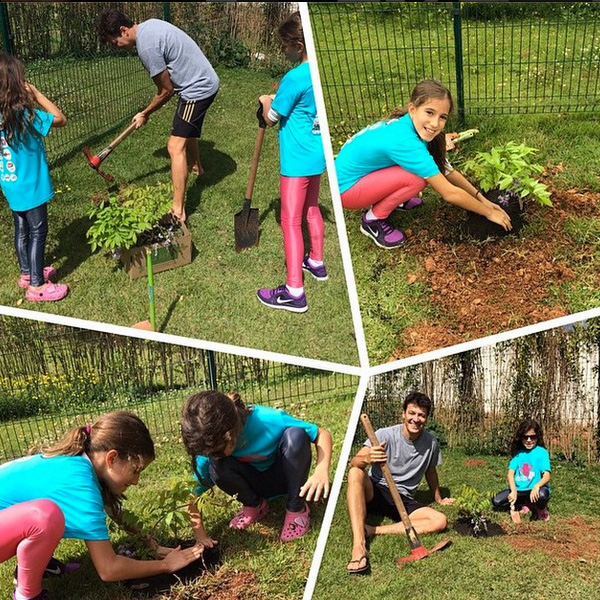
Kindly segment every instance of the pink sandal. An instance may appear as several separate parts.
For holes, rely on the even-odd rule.
[[[61,300],[67,296],[69,289],[66,284],[56,284],[48,282],[36,290],[30,286],[27,290],[25,296],[27,300],[32,302],[49,301],[57,301]]]
[[[45,282],[49,281],[57,274],[57,270],[52,266],[48,266],[43,268],[43,277]],[[27,289],[30,285],[30,275],[21,274],[18,281],[18,286],[23,289]]]
[[[265,516],[269,512],[268,503],[263,499],[258,507],[243,506],[242,510],[233,517],[229,523],[230,528],[241,530],[245,529]]]
[[[308,531],[310,527],[310,510],[307,503],[303,512],[294,512],[286,511],[284,522],[280,537],[282,542],[288,542],[304,536]]]

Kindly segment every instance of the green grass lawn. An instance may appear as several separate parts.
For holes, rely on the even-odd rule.
[[[442,600],[527,600],[561,600],[565,598],[582,600],[596,597],[600,579],[600,564],[597,559],[596,537],[600,523],[597,516],[596,491],[600,482],[600,466],[580,468],[569,463],[554,461],[552,465],[552,498],[550,504],[551,519],[549,523],[523,521],[521,526],[513,526],[507,513],[493,513],[494,522],[502,524],[505,534],[479,538],[460,535],[452,529],[457,519],[457,507],[437,507],[448,516],[449,530],[441,534],[421,536],[421,542],[428,549],[448,536],[454,543],[444,551],[400,568],[395,565],[395,558],[410,555],[406,536],[377,536],[370,544],[371,576],[351,576],[345,571],[351,548],[351,534],[345,501],[345,484],[339,499],[314,593],[313,600],[327,600],[341,597],[364,600],[386,598],[434,598]],[[463,483],[491,495],[506,486],[506,457],[473,456],[457,451],[445,450],[439,472],[443,494],[457,496]],[[486,461],[481,466],[468,466],[467,461]],[[424,491],[423,499],[430,503],[431,497]]]
[[[327,176],[323,176],[320,198],[325,224],[325,258],[330,277],[325,283],[308,278],[305,282],[309,311],[303,315],[264,308],[255,297],[256,289],[284,284],[286,273],[279,217],[279,155],[276,129],[267,130],[253,196],[253,206],[260,208],[260,244],[239,254],[234,250],[234,214],[241,210],[257,131],[255,111],[258,96],[271,90],[274,80],[267,73],[248,70],[220,70],[221,91],[206,117],[200,148],[206,175],[197,181],[189,180],[186,204],[194,247],[192,264],[155,275],[154,284],[157,328],[164,333],[344,364],[359,364],[351,314]],[[118,262],[103,253],[91,253],[85,236],[90,223],[87,214],[94,194],[107,188],[104,180],[89,167],[83,154],[76,149],[72,156],[51,169],[57,194],[49,205],[49,231],[46,260],[58,268],[60,281],[70,285],[70,296],[58,303],[28,303],[17,284],[18,268],[14,251],[12,218],[6,203],[0,207],[0,218],[5,225],[0,236],[0,247],[6,259],[0,267],[0,304],[128,327],[149,317],[148,293],[145,277],[131,281]],[[146,126],[126,139],[102,165],[102,169],[115,177],[116,183],[144,185],[170,181],[169,160],[165,149],[175,104],[171,103],[153,115]],[[92,152],[97,154],[127,123],[115,123],[115,132],[93,143]]]
[[[247,584],[236,598],[261,598],[280,599],[301,598],[307,577],[326,503],[311,503],[312,528],[305,537],[285,545],[278,540],[284,515],[284,498],[272,501],[270,513],[265,520],[246,531],[229,530],[227,523],[240,506],[217,489],[214,499],[205,506],[205,522],[208,532],[219,541],[223,555],[223,567],[213,576],[208,576],[181,593],[192,595],[185,597],[204,598],[206,591],[217,584],[221,594],[227,594],[229,586],[234,587],[238,577],[243,576]],[[158,494],[174,481],[188,480],[192,477],[189,462],[179,438],[171,436],[155,437],[157,458],[143,473],[139,485],[131,488],[124,506],[135,513],[154,503]],[[84,564],[76,574],[60,580],[50,580],[47,585],[51,599],[73,597],[93,600],[124,599],[136,597],[123,585],[102,583],[91,563],[83,541],[63,540],[54,556],[63,560],[76,560]],[[331,432],[334,441],[333,456],[330,476],[333,477],[350,413],[352,401],[346,397],[326,399],[319,403],[298,403],[288,405],[287,412],[318,424]],[[9,598],[13,588],[12,581],[15,558],[0,565],[0,595]],[[115,545],[127,538],[118,533],[112,538]],[[178,534],[184,538],[190,536],[192,531],[187,529]]]

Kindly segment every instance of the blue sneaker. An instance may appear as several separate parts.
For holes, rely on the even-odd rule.
[[[395,228],[385,219],[378,219],[371,221],[365,220],[365,214],[362,215],[360,231],[369,237],[380,247],[386,249],[396,248],[407,240],[403,232]]]
[[[287,289],[286,284],[273,289],[264,288],[258,290],[257,297],[260,302],[266,306],[273,308],[287,310],[293,312],[306,312],[308,308],[304,292],[300,297],[293,297]]]
[[[326,269],[324,265],[317,266],[315,267],[310,264],[308,255],[304,257],[302,264],[302,269],[307,272],[311,274],[316,280],[320,281],[324,281],[328,279],[328,275]]]

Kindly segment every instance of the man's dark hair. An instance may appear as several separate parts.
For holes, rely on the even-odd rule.
[[[107,9],[100,14],[96,21],[95,27],[100,38],[106,41],[113,37],[120,36],[120,27],[131,27],[135,24],[129,17],[117,9]]]
[[[406,397],[403,403],[403,412],[406,411],[409,404],[414,404],[427,412],[428,418],[432,409],[432,402],[430,398],[426,395],[422,393],[418,392],[410,392]]]

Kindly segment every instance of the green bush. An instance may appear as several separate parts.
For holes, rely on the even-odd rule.
[[[540,165],[531,162],[530,157],[537,152],[535,148],[509,141],[504,145],[493,147],[490,152],[479,152],[471,159],[464,161],[462,166],[465,172],[474,176],[477,180],[482,190],[487,191],[495,189],[503,190],[517,194],[521,201],[530,197],[536,200],[542,206],[552,206],[547,186],[538,180],[536,176],[543,172],[544,168]]]
[[[170,183],[142,187],[131,185],[98,200],[88,211],[88,216],[94,221],[86,234],[92,251],[99,249],[112,252],[131,248],[135,246],[140,235],[158,226],[162,218],[170,209],[172,202],[172,187]]]

